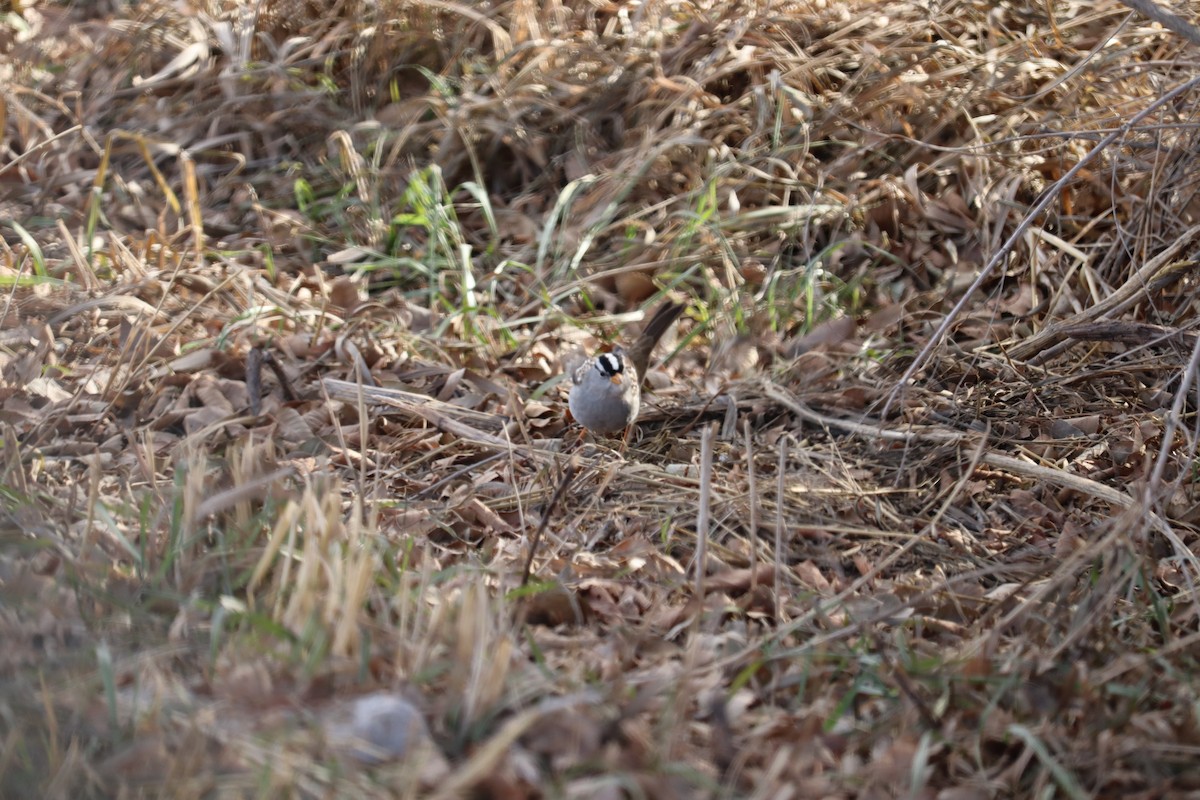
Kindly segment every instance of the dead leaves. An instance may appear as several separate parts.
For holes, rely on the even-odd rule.
[[[39,742],[61,750],[39,782],[96,770],[112,795],[151,781],[220,794],[224,776],[269,775],[272,790],[370,795],[415,761],[440,767],[427,790],[507,797],[887,796],[897,791],[946,800],[1086,790],[1129,795],[1188,772],[1162,742],[1195,742],[1187,679],[1197,617],[1190,524],[1198,519],[1186,425],[1165,442],[1194,304],[1195,269],[1188,257],[1189,133],[1160,121],[1133,131],[1105,168],[1084,172],[954,322],[948,342],[884,420],[877,417],[896,376],[1032,205],[1124,103],[1158,95],[1160,74],[1123,63],[1170,63],[1170,44],[1144,26],[1108,53],[1103,94],[1080,59],[1110,35],[1102,21],[1062,28],[1001,3],[984,15],[833,4],[766,16],[726,2],[680,28],[655,4],[537,15],[535,4],[409,4],[387,25],[367,5],[266,2],[255,19],[202,18],[159,7],[157,34],[86,5],[14,4],[31,36],[9,37],[14,87],[0,108],[6,219],[56,221],[0,243],[6,299],[0,326],[0,434],[3,438],[0,579],[5,664],[27,671],[33,733],[0,760],[0,781]],[[579,480],[549,509],[571,443],[559,393],[568,354],[617,330],[563,318],[628,310],[667,285],[696,295],[695,313],[630,442],[581,446]],[[696,431],[719,418],[708,562],[698,565]],[[96,662],[112,656],[112,701],[95,669],[78,680],[53,672],[65,654]],[[88,131],[156,131],[114,140],[100,163]],[[410,203],[418,176],[438,174],[439,199]],[[1159,463],[1165,487],[1147,510],[1136,504]],[[1149,532],[1155,519],[1177,533],[1170,549]],[[531,557],[534,582],[516,586]]]

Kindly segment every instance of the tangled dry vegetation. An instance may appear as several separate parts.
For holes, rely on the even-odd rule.
[[[0,794],[9,797],[919,797],[1179,796],[1200,790],[1196,496],[1197,79],[1195,49],[1116,2],[813,2],[301,0],[99,3],[14,2],[0,25],[0,436],[0,664]],[[688,313],[663,347],[644,417],[627,442],[580,438],[564,417],[563,364],[628,332],[664,293],[687,299]]]

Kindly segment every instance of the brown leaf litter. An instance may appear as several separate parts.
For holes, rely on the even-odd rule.
[[[902,2],[378,3],[215,0],[190,6],[16,3],[0,27],[0,469],[1,795],[172,796],[809,797],[1186,796],[1197,784],[1195,449],[1196,310],[1195,85],[1178,38],[1114,1],[1071,9],[1006,3],[932,8]],[[563,415],[567,362],[630,335],[660,294],[686,295],[689,311],[660,351],[639,422],[624,440],[582,437]]]

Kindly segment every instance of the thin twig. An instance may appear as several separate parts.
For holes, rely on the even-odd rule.
[[[491,454],[464,466],[415,493],[412,499],[424,499],[432,496],[442,488],[462,478],[468,474],[505,457],[511,455],[507,452],[501,451]]]
[[[1166,10],[1149,0],[1119,0],[1125,5],[1184,38],[1194,45],[1200,45],[1200,30],[1181,17]]]
[[[774,575],[774,611],[773,618],[778,625],[781,619],[781,605],[783,560],[783,538],[785,498],[785,475],[788,450],[788,436],[782,436],[779,441],[779,455],[777,471],[777,478],[776,517],[774,551],[775,562]]]
[[[757,587],[757,550],[759,513],[756,475],[752,433],[749,418],[743,418],[743,428],[747,467],[749,502],[749,536],[750,558],[749,562],[750,572],[750,585],[749,590],[752,594]]]
[[[1163,430],[1159,452],[1149,478],[1144,487],[1143,502],[1148,510],[1156,505],[1156,495],[1161,485],[1164,471],[1182,416],[1183,409],[1189,390],[1195,382],[1200,364],[1200,337],[1197,337],[1185,371],[1176,390],[1174,399]],[[1189,475],[1189,470],[1182,469],[1180,475]]]
[[[883,665],[890,670],[897,686],[908,699],[913,704],[927,729],[936,731],[940,728],[937,717],[918,692],[901,665],[897,664],[888,654],[889,648],[877,632],[872,631],[871,637],[875,643],[877,652]]]
[[[576,466],[573,458],[567,465],[557,488],[545,508],[539,525],[530,543],[528,556],[524,567],[520,586],[525,587],[528,583],[531,573],[533,563],[542,537],[547,527],[553,511],[572,482],[576,473]]]
[[[700,478],[700,494],[697,521],[697,545],[695,561],[695,594],[697,598],[704,598],[704,581],[706,570],[711,494],[711,486],[713,451],[713,441],[716,423],[710,423],[701,430]]]

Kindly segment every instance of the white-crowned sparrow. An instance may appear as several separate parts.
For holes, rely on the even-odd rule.
[[[638,338],[628,349],[617,347],[610,352],[598,354],[579,365],[572,373],[572,386],[569,393],[569,408],[574,418],[587,429],[595,433],[605,434],[622,431],[635,421],[640,407],[641,386],[653,349],[666,331],[684,310],[684,306],[669,300],[658,307]]]

